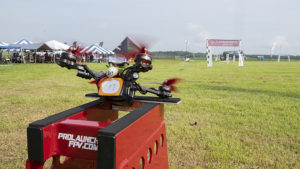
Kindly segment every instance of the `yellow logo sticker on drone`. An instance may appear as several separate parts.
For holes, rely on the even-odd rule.
[[[99,96],[119,96],[123,85],[123,79],[119,78],[107,78],[105,79],[100,82],[99,89]]]

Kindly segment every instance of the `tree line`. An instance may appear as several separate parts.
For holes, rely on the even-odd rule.
[[[153,51],[149,53],[154,57],[152,58],[169,59],[184,59],[185,57],[193,59],[201,59],[205,60],[206,58],[206,53],[199,53],[201,52],[196,53],[184,51]],[[263,54],[245,54],[245,59],[250,60],[257,60],[258,58],[258,56],[263,56],[265,60],[277,60],[278,56],[279,55],[273,55],[271,59],[270,56],[271,55]],[[289,55],[291,60],[300,60],[300,55]],[[288,58],[288,55],[281,55],[280,59],[285,60],[289,59]],[[217,56],[218,55],[213,55],[213,57]]]

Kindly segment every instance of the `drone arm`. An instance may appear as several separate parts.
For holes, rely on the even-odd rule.
[[[105,76],[105,73],[101,72],[96,72],[92,70],[86,65],[79,64],[74,62],[66,59],[62,59],[64,60],[60,60],[58,64],[59,64],[59,66],[68,68],[69,69],[75,69],[77,70],[77,74],[76,75],[82,78],[89,79],[93,78],[97,80],[98,79],[100,79]]]
[[[137,85],[137,90],[141,92],[142,94],[151,93],[156,95],[162,98],[165,98],[172,97],[172,94],[170,93],[165,91],[159,90],[152,88],[147,88],[142,86],[138,84]]]

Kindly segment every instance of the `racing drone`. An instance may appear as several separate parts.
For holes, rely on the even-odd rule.
[[[86,65],[76,63],[76,59],[75,55],[70,52],[64,52],[61,57],[58,63],[59,66],[68,68],[69,69],[77,69],[77,76],[86,79],[94,79],[94,81],[89,83],[96,84],[98,89],[98,93],[88,94],[85,96],[90,97],[99,97],[106,100],[110,102],[114,105],[127,106],[132,106],[134,99],[136,91],[138,91],[142,94],[151,93],[157,96],[156,101],[158,99],[165,100],[172,97],[171,91],[175,88],[171,85],[175,83],[176,79],[167,80],[158,87],[158,89],[152,88],[147,88],[141,85],[136,82],[139,77],[139,73],[144,72],[149,72],[152,68],[152,59],[151,55],[147,51],[145,47],[140,53],[135,54],[134,60],[134,64],[132,66],[128,66],[126,59],[121,57],[115,57],[109,60],[109,67],[106,72],[97,72],[92,70]]]

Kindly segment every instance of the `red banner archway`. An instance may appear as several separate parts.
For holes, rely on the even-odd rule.
[[[239,66],[243,66],[243,57],[241,53],[241,40],[236,40],[218,39],[207,39],[206,42],[206,51],[207,63],[207,67],[212,67],[212,55],[210,46],[211,47],[238,47],[239,59]]]

